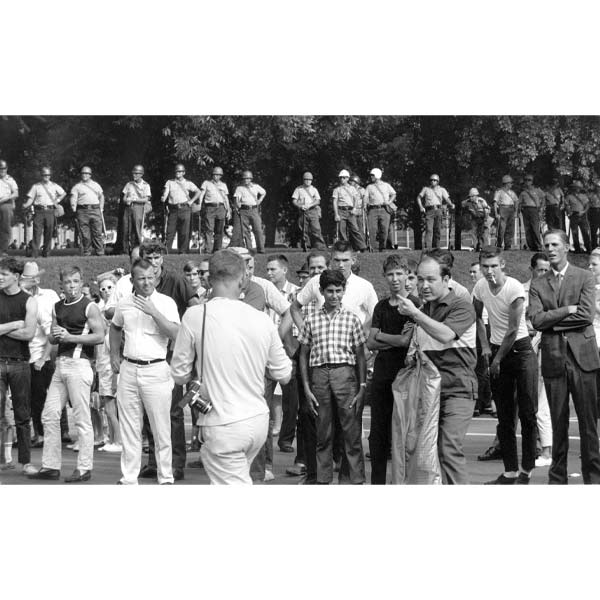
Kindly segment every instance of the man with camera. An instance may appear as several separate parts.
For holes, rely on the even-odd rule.
[[[171,424],[170,417],[172,389],[174,385],[166,359],[169,341],[176,339],[180,321],[176,303],[172,298],[156,291],[153,263],[139,258],[132,267],[133,294],[125,297],[117,304],[110,329],[111,364],[114,373],[120,373],[117,391],[117,401],[123,449],[121,460],[122,477],[119,484],[137,484],[141,464],[143,411],[146,411],[155,441],[159,484],[172,484],[174,480],[172,469]],[[124,330],[125,342],[122,361],[120,355],[121,341]]]
[[[290,381],[292,368],[274,324],[266,314],[257,311],[239,300],[247,275],[244,259],[232,250],[221,250],[212,255],[209,262],[209,278],[212,289],[212,299],[203,305],[191,307],[184,314],[171,361],[171,373],[176,383],[182,385],[191,381],[193,369],[199,374],[202,403],[212,402],[213,408],[199,417],[202,441],[201,458],[212,484],[252,484],[250,465],[266,441],[269,423],[269,412],[264,396],[264,376],[266,369],[270,377],[285,385]]]

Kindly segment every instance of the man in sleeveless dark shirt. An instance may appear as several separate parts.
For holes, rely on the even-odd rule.
[[[12,258],[3,258],[0,262],[0,393],[4,400],[9,388],[12,398],[18,446],[18,460],[23,466],[23,473],[27,475],[37,472],[30,462],[30,397],[29,342],[35,334],[36,326],[37,301],[19,288],[19,279],[23,269],[23,263]]]
[[[28,476],[33,479],[54,480],[60,478],[61,459],[60,414],[67,401],[71,402],[75,424],[78,433],[79,451],[76,468],[71,476],[65,478],[65,482],[72,483],[90,480],[93,466],[93,446],[94,438],[90,410],[90,394],[93,377],[91,362],[94,356],[94,346],[104,342],[105,329],[99,308],[93,301],[83,296],[83,276],[79,267],[73,266],[61,271],[60,277],[66,298],[55,304],[49,342],[58,345],[56,368],[49,387],[42,418],[45,433],[42,460],[42,468],[36,473]]]

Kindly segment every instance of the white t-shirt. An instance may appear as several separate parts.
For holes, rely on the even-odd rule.
[[[475,285],[473,291],[473,297],[483,303],[488,312],[489,321],[491,333],[490,340],[492,344],[500,346],[508,330],[509,314],[510,305],[517,299],[520,298],[526,299],[526,295],[522,284],[517,280],[511,277],[507,277],[504,284],[498,293],[494,295],[491,291],[487,279],[480,279]],[[520,318],[516,337],[515,341],[529,336],[525,320],[525,308],[523,308]]]

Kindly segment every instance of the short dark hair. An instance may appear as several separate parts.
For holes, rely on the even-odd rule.
[[[451,270],[447,263],[442,261],[437,258],[426,253],[422,258],[419,265],[425,262],[429,261],[437,263],[439,267],[441,278],[446,276],[451,277]]]
[[[383,261],[383,270],[384,274],[389,270],[399,268],[406,272],[409,270],[408,265],[406,258],[398,254],[391,254]]]
[[[209,259],[209,277],[211,281],[225,281],[237,279],[246,274],[246,261],[235,251],[229,249],[226,249],[215,252]]]
[[[408,259],[407,262],[408,273],[410,274],[411,273],[416,274],[417,272],[418,266],[418,262],[412,259]]]
[[[494,246],[486,246],[480,251],[479,258],[480,262],[482,260],[500,257],[502,253],[501,249]]]
[[[189,260],[184,263],[183,269],[184,273],[189,273],[193,271],[194,269],[198,269],[199,271],[199,262],[203,262],[201,261],[197,262],[193,260]]]
[[[559,236],[565,245],[569,245],[569,239],[565,231],[561,229],[549,229],[545,231],[543,235],[543,239],[544,239],[549,235],[553,234]]]
[[[65,278],[72,275],[79,274],[83,280],[83,272],[78,266],[74,265],[70,265],[60,270],[60,281],[64,281]]]
[[[344,253],[353,250],[351,243],[347,240],[337,240],[332,247],[331,253],[333,254],[337,252]]]
[[[0,269],[5,270],[20,276],[22,273],[24,268],[24,264],[23,262],[11,257],[5,257],[0,260]]]
[[[549,262],[549,259],[546,253],[541,252],[537,252],[531,257],[530,264],[531,269],[535,269],[539,260],[543,260]]]
[[[323,257],[327,265],[328,261],[328,257],[325,251],[317,249],[315,249],[310,251],[311,252],[307,255],[306,262],[307,266],[310,265],[310,261],[312,258],[319,257]]]
[[[341,271],[337,270],[326,269],[326,270],[322,272],[319,278],[319,285],[321,289],[326,289],[329,285],[342,286],[345,290],[346,284],[346,279]]]
[[[143,258],[138,258],[140,259],[135,260],[133,264],[132,263],[131,272],[133,278],[133,276],[134,270],[137,268],[143,270],[147,270],[154,267],[153,266],[148,260],[147,260]]]
[[[152,240],[147,242],[142,243],[140,247],[140,257],[143,258],[148,255],[158,253],[162,255],[167,254],[167,250],[165,245],[161,242],[157,240]]]
[[[434,259],[436,262],[446,264],[451,270],[454,263],[454,257],[452,253],[448,250],[440,248],[434,248],[436,249],[429,250],[424,253],[426,257],[427,256]]]
[[[270,254],[266,256],[266,261],[267,265],[270,262],[277,261],[281,267],[289,267],[289,261],[287,257],[283,254]]]
[[[470,263],[470,267],[478,266],[479,268],[480,264],[478,261],[477,261]]]

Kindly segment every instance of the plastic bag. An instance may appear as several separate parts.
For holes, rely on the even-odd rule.
[[[441,375],[435,366],[422,352],[416,351],[414,365],[400,370],[392,385],[394,400],[392,420],[392,484],[441,484],[442,480],[437,448],[440,404]]]

